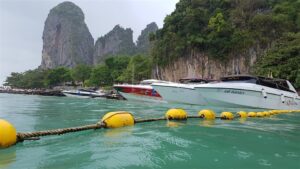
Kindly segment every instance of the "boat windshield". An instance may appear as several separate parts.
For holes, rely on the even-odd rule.
[[[295,93],[295,91],[290,90],[290,88],[286,80],[277,79],[273,79],[261,77],[259,77],[259,81],[256,83],[258,84],[269,87],[278,89],[291,92]]]

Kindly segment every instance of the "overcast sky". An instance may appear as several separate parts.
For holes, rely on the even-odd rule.
[[[41,64],[42,41],[42,34],[45,20],[51,8],[64,1],[56,0],[0,0],[0,85],[4,82],[7,76],[12,72],[22,72],[26,70],[37,68]],[[169,14],[175,9],[175,4],[180,0],[70,0],[82,9],[85,15],[85,21],[95,41],[99,37],[104,35],[110,31],[116,24],[120,24],[123,27],[133,29],[133,36],[135,42],[142,29],[151,22],[156,22],[160,28],[163,26],[163,20],[165,16]]]

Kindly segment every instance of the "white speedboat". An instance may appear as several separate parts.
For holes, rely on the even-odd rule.
[[[165,100],[171,102],[170,98],[181,98],[176,100],[177,102],[190,104],[214,106],[220,107],[237,108],[252,108],[275,109],[300,109],[300,98],[295,89],[289,81],[280,79],[273,79],[269,78],[243,75],[237,76],[230,76],[221,78],[221,81],[217,83],[213,83],[201,84],[190,86],[187,85],[183,86],[179,86],[160,84],[152,84],[153,88],[158,91]]]
[[[179,82],[181,83],[153,83],[151,86],[157,91],[158,91],[164,100],[170,103],[180,103],[198,105],[206,105],[207,103],[203,98],[200,93],[195,92],[195,86],[200,86],[207,83],[212,82],[214,81],[212,80],[208,80],[197,78],[186,78],[184,79],[180,79]]]
[[[152,88],[151,84],[154,83],[160,83],[158,84],[165,83],[171,83],[173,82],[162,81],[160,80],[151,79],[147,80],[144,80],[140,82],[141,83],[136,85],[134,84],[117,84],[113,86],[114,89],[127,100],[141,101],[148,102],[165,102],[157,91]]]
[[[102,97],[106,95],[103,91],[85,90],[87,89],[80,89],[76,90],[63,90],[62,93],[66,96],[70,97],[85,98],[91,98]]]

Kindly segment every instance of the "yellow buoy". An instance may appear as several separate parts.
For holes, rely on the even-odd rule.
[[[17,140],[17,134],[16,130],[14,126],[8,122],[2,119],[0,119],[0,148],[5,148],[15,144]]]
[[[237,116],[241,118],[247,118],[247,112],[243,111],[239,111],[238,113],[237,111]]]
[[[275,112],[271,110],[270,112],[269,110],[270,115],[275,115],[276,113]]]
[[[199,116],[207,120],[211,120],[215,119],[215,114],[213,110],[205,109],[203,110],[202,110],[199,112],[198,113]]]
[[[170,109],[166,112],[165,117],[169,120],[183,120],[187,119],[187,114],[185,110],[181,109]]]
[[[263,112],[257,112],[256,115],[256,117],[264,117],[265,116]]]
[[[248,117],[256,117],[256,113],[254,112],[249,112],[248,115]]]
[[[116,112],[110,112],[104,115],[102,119],[101,120],[102,123],[104,123],[106,128],[117,128],[126,126],[130,126],[134,125],[134,118],[132,114],[128,112],[123,111],[120,111]]]
[[[265,113],[265,117],[266,115],[267,117],[271,115],[271,113],[267,111],[263,113]]]
[[[234,115],[230,112],[222,112],[220,116],[221,116],[221,119],[231,120],[234,119]]]

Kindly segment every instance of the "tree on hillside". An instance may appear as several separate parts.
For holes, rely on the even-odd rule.
[[[115,57],[111,57],[105,60],[105,64],[108,68],[111,74],[111,77],[113,81],[114,84],[116,80],[117,81],[118,81],[118,77],[124,72],[128,65],[130,60],[130,56],[113,56]]]
[[[111,75],[111,72],[108,66],[104,64],[101,64],[92,69],[91,78],[90,76],[89,83],[90,81],[91,85],[98,86],[103,86],[112,85],[113,83],[113,79]]]
[[[44,88],[45,86],[44,82],[46,75],[46,70],[36,69],[34,70],[29,70],[23,73],[11,73],[11,76],[7,77],[5,85],[8,85],[12,87],[21,88]]]
[[[280,42],[278,43],[257,62],[256,69],[256,74],[264,76],[270,75],[272,73],[273,77],[279,78],[286,79],[290,80],[294,84],[296,88],[300,88],[300,33],[290,33],[281,38]]]
[[[87,65],[80,64],[78,65],[74,68],[72,69],[71,74],[72,78],[77,81],[82,82],[83,85],[84,83],[87,79],[89,79],[91,72],[91,67]]]
[[[46,85],[46,86],[51,87],[56,85],[60,85],[58,84],[65,82],[72,81],[71,75],[71,71],[67,68],[63,67],[59,67],[54,69],[49,70],[45,81]]]
[[[4,85],[18,88],[23,88],[23,80],[22,80],[24,75],[23,74],[23,73],[12,72],[10,76],[7,77]]]
[[[129,63],[126,69],[123,73],[118,79],[120,81],[132,83],[136,83],[140,81],[145,79],[149,79],[151,77],[152,63],[150,58],[146,56],[138,55],[136,55],[131,58]]]
[[[264,51],[275,43],[272,43],[288,32],[299,32],[300,28],[300,2],[296,0],[277,1],[261,0],[181,0],[176,5],[176,10],[164,18],[164,24],[163,28],[156,31],[155,36],[151,35],[151,39],[155,45],[151,52],[154,63],[161,67],[171,64],[180,57],[189,57],[194,51],[202,53],[214,59],[221,59],[225,62],[233,57],[246,55],[247,50],[257,47]]]

